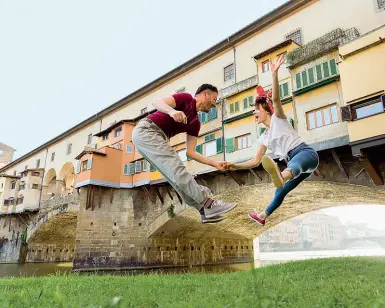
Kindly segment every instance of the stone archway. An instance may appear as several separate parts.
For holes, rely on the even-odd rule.
[[[42,192],[42,200],[48,200],[55,196],[56,194],[56,178],[57,180],[56,170],[53,168],[52,168],[48,170],[45,176],[44,181]]]
[[[66,195],[72,193],[74,188],[75,168],[71,162],[66,162],[62,167],[57,180],[58,182],[57,186],[57,190],[60,195]]]

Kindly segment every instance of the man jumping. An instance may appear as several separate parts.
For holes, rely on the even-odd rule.
[[[211,190],[204,186],[199,185],[188,171],[178,155],[168,143],[168,139],[180,133],[186,133],[186,153],[189,158],[199,162],[216,168],[223,171],[226,169],[226,162],[220,161],[213,161],[195,151],[200,129],[200,122],[198,118],[198,112],[203,112],[207,113],[211,108],[216,106],[218,91],[215,86],[208,84],[203,84],[197,90],[194,97],[187,93],[180,93],[161,99],[154,101],[153,106],[158,110],[154,113],[149,115],[140,121],[133,131],[132,139],[137,151],[161,173],[182,198],[186,204],[195,208],[201,213],[201,223],[211,223],[220,221],[225,218],[220,215],[232,210],[238,203],[227,203],[221,200],[213,200]]]

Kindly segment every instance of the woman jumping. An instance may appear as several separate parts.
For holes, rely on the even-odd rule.
[[[257,86],[257,94],[254,113],[257,123],[263,123],[266,128],[265,132],[260,136],[257,150],[255,158],[247,162],[238,164],[228,163],[227,168],[231,170],[252,168],[258,166],[261,162],[263,167],[270,175],[274,184],[277,188],[273,199],[263,212],[257,213],[254,207],[254,212],[248,214],[249,218],[264,226],[266,218],[272,214],[282,203],[286,195],[312,174],[319,164],[319,158],[317,152],[303,141],[296,131],[287,120],[282,107],[279,94],[278,71],[281,65],[284,61],[284,56],[280,55],[274,62],[270,64],[273,79],[272,88],[272,100],[271,97],[271,92],[267,95],[261,86]],[[288,162],[287,168],[281,172],[274,160],[265,154],[267,149],[269,149],[282,160],[286,159]]]

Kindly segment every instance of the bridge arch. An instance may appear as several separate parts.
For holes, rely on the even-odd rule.
[[[74,165],[70,162],[66,162],[62,167],[60,171],[59,175],[57,179],[60,191],[60,195],[66,195],[73,192],[75,174],[75,170]]]

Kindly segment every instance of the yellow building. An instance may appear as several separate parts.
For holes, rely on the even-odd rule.
[[[339,52],[342,58],[339,68],[341,75],[342,90],[346,106],[342,108],[342,119],[347,124],[350,140],[353,155],[362,158],[364,162],[366,171],[370,174],[373,181],[378,185],[383,185],[384,181],[378,166],[379,161],[385,157],[385,76],[385,25],[361,36],[355,40],[340,47]]]

